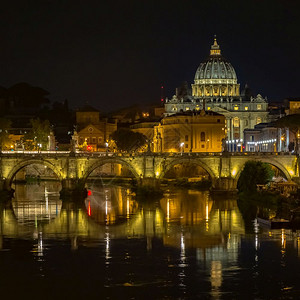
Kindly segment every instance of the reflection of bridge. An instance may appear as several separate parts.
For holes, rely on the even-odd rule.
[[[164,177],[165,173],[176,164],[194,164],[202,167],[210,175],[212,182],[212,187],[217,190],[232,190],[236,189],[237,181],[245,163],[250,160],[257,160],[268,163],[278,168],[285,176],[289,180],[299,180],[299,161],[295,155],[282,155],[279,153],[174,153],[142,153],[133,155],[117,153],[77,153],[59,152],[23,153],[7,152],[0,155],[0,190],[10,190],[12,181],[17,172],[28,165],[35,164],[42,164],[52,169],[61,181],[64,189],[71,191],[79,187],[83,187],[86,180],[93,170],[107,163],[120,164],[127,167],[141,184],[152,184],[160,179]]]
[[[57,212],[43,209],[41,214],[37,215],[36,207],[42,208],[41,202],[31,201],[14,201],[4,207],[0,205],[0,250],[2,237],[24,239],[32,236],[36,239],[71,239],[72,247],[76,247],[77,242],[84,240],[85,244],[96,239],[108,241],[112,239],[135,238],[147,238],[147,247],[153,237],[162,239],[164,244],[174,247],[182,247],[183,239],[187,248],[199,248],[203,249],[218,246],[226,246],[231,242],[227,239],[229,232],[232,239],[244,233],[244,225],[242,217],[238,209],[236,200],[229,200],[213,202],[209,199],[202,198],[204,192],[199,192],[191,200],[184,203],[188,204],[184,208],[179,204],[187,198],[179,198],[171,195],[161,201],[162,206],[141,207],[127,219],[112,225],[98,223],[93,216],[98,214],[96,210],[92,210],[90,216],[84,206],[55,200],[49,202],[51,207],[58,207]],[[183,218],[176,218],[182,214]]]

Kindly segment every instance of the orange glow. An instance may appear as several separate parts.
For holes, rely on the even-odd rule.
[[[90,200],[88,203],[88,216],[91,216],[91,209]]]

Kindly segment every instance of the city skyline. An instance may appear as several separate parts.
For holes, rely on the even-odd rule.
[[[89,2],[89,5],[82,5],[77,2],[47,2],[36,4],[24,3],[20,1],[13,4],[5,3],[1,15],[2,22],[1,31],[2,46],[0,50],[1,61],[0,76],[1,80],[0,85],[7,88],[19,82],[27,82],[32,85],[41,87],[50,92],[50,101],[62,101],[67,98],[72,108],[88,103],[103,112],[136,104],[160,103],[162,83],[165,97],[171,97],[175,92],[175,88],[185,81],[192,85],[198,65],[207,58],[215,33],[222,49],[222,53],[232,64],[236,71],[241,88],[247,83],[254,92],[268,98],[269,102],[280,101],[288,97],[300,96],[297,79],[298,75],[300,37],[297,33],[300,24],[296,16],[298,5],[295,1],[285,2],[281,1],[263,2],[251,1],[245,6],[236,1],[210,3],[209,1],[191,1],[187,3],[182,1],[166,1],[158,4],[133,1],[127,3],[118,0],[113,4],[107,3]]]

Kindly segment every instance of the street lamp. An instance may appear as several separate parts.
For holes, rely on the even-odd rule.
[[[108,152],[108,146],[109,146],[108,142],[105,142],[106,152],[107,154]]]
[[[181,154],[182,156],[183,151],[184,143],[183,141],[181,144],[180,142]]]

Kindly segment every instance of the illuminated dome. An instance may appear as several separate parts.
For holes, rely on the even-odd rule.
[[[239,96],[239,84],[237,84],[237,77],[234,69],[232,66],[221,54],[220,46],[218,44],[215,37],[213,46],[211,46],[210,55],[206,61],[200,64],[196,72],[194,80],[193,89],[193,96]]]

